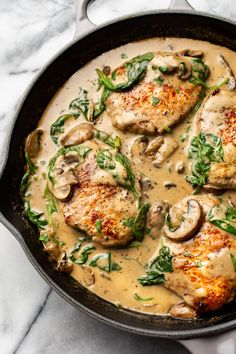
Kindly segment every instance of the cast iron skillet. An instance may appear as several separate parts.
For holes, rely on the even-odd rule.
[[[81,36],[69,45],[54,58],[40,73],[28,89],[15,115],[12,131],[9,135],[9,141],[1,172],[0,187],[0,221],[9,229],[19,242],[31,263],[50,286],[67,301],[77,308],[97,319],[122,329],[144,335],[165,337],[178,339],[185,338],[191,338],[214,334],[236,327],[236,308],[235,303],[228,304],[220,311],[208,314],[200,319],[190,321],[138,313],[118,308],[93,294],[78,284],[73,279],[54,270],[41,246],[37,236],[37,230],[27,221],[22,216],[23,205],[19,192],[20,181],[24,171],[23,148],[25,138],[31,131],[35,129],[45,108],[55,93],[72,74],[85,64],[102,53],[131,41],[158,36],[164,36],[185,37],[209,41],[216,44],[224,46],[236,51],[236,25],[230,21],[190,10],[172,10],[154,11],[147,14],[140,14],[123,18],[92,30],[87,34]],[[79,24],[76,31],[81,31],[88,23],[86,10],[89,0],[83,0],[79,2],[78,14]],[[184,2],[186,8],[186,0],[173,1],[179,9]]]

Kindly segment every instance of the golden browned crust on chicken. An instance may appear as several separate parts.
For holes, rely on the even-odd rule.
[[[221,132],[221,136],[223,144],[226,145],[230,143],[236,145],[236,107],[232,108],[225,111],[225,127]]]
[[[174,272],[167,275],[165,285],[182,296],[183,296],[186,302],[195,308],[200,311],[211,311],[219,309],[223,305],[231,300],[235,290],[232,280],[226,278],[222,275],[214,277],[209,273],[208,275],[203,273],[204,262],[209,262],[209,254],[219,253],[223,248],[230,248],[230,241],[228,235],[211,224],[207,223],[195,237],[193,242],[183,244],[182,251],[178,255],[173,258],[173,262]],[[177,279],[176,274],[177,274],[182,276]]]
[[[215,187],[225,189],[236,189],[236,93],[223,90],[217,90],[207,97],[203,103],[201,110],[198,113],[195,118],[194,127],[194,134],[196,135],[201,132],[215,135],[221,138],[222,147],[224,152],[223,161],[221,162],[212,162],[208,178],[208,184]]]
[[[205,195],[201,196],[193,196],[203,207],[205,216],[204,221],[200,229],[191,240],[185,242],[177,243],[165,238],[165,243],[170,249],[173,256],[172,263],[174,272],[165,274],[165,286],[175,292],[183,298],[187,304],[195,308],[198,312],[215,311],[233,299],[235,295],[236,283],[236,277],[230,254],[236,252],[236,244],[232,235],[218,228],[207,221],[206,216],[212,207],[220,203],[218,199],[210,195]],[[191,197],[183,199],[185,202]],[[178,205],[183,206],[183,201]]]
[[[105,246],[114,246],[123,245],[132,239],[132,233],[130,228],[122,224],[123,219],[127,218],[127,215],[134,217],[137,211],[136,212],[135,202],[130,192],[125,190],[121,186],[99,185],[91,185],[86,175],[84,175],[84,181],[81,173],[79,175],[80,184],[76,189],[71,200],[63,204],[62,209],[66,223],[71,226],[75,227],[85,232],[95,241]],[[101,220],[100,231],[96,228],[96,222],[100,222]]]
[[[74,188],[73,195],[71,199],[61,204],[62,210],[66,224],[84,231],[94,241],[108,247],[123,245],[132,239],[132,231],[130,227],[124,225],[123,220],[129,218],[134,218],[137,213],[137,209],[136,200],[132,192],[116,183],[112,184],[108,182],[106,174],[101,176],[99,168],[96,162],[96,154],[99,148],[110,149],[103,144],[92,142],[90,145],[96,144],[94,149],[87,157],[83,166],[76,169],[78,183]]]
[[[192,84],[185,80],[181,79],[178,74],[179,66],[184,61],[192,68],[186,58],[167,53],[156,53],[153,60],[149,63],[147,76],[130,90],[123,92],[112,92],[106,101],[107,113],[111,116],[112,124],[120,130],[143,134],[150,134],[161,133],[167,128],[173,125],[184,118],[196,104],[199,100],[199,95],[201,91],[201,86]],[[157,70],[153,71],[152,68],[155,63],[158,65],[166,65],[169,73],[163,74]],[[116,70],[116,77],[121,81],[119,76],[123,77],[124,71],[124,66]],[[161,75],[161,81],[159,84],[154,80]]]
[[[155,132],[161,133],[166,129],[185,117],[194,106],[199,99],[199,94],[201,90],[199,86],[194,86],[188,83],[183,83],[179,88],[169,83],[158,86],[151,82],[147,83],[141,83],[133,88],[131,91],[120,93],[113,93],[107,100],[107,113],[111,116],[113,125],[121,130],[127,130],[131,132],[138,133],[155,134]],[[154,105],[152,103],[152,96],[160,100],[158,104]]]

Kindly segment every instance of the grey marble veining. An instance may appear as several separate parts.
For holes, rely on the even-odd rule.
[[[43,314],[39,317],[25,341],[23,346],[19,347],[18,354],[30,353],[31,348],[34,348],[34,354],[38,354],[45,353],[49,354],[62,353],[68,353],[72,354],[81,353],[111,354],[130,353],[141,354],[145,353],[149,354],[153,353],[162,354],[166,353],[171,354],[185,354],[188,352],[178,343],[163,339],[149,338],[126,333],[99,322],[93,319],[88,317],[82,313],[74,310],[74,308],[67,304],[53,292],[50,296],[45,306]],[[37,349],[37,334],[41,333],[40,346]],[[62,332],[63,328],[67,329]]]
[[[1,240],[0,255],[0,354],[45,354],[64,353],[69,354],[80,353],[117,354],[122,352],[131,354],[154,353],[183,354],[188,352],[181,344],[162,339],[145,338],[125,333],[98,322],[77,311],[52,291],[40,277],[29,262],[14,237],[0,223],[0,236]],[[0,0],[0,90],[1,94],[0,107],[0,165],[2,155],[15,109],[25,89],[37,71],[58,51],[73,38],[75,27],[75,10],[76,0]],[[98,0],[91,4],[88,12],[91,19],[97,24],[121,15],[135,12],[167,7],[171,0],[154,0],[147,2],[143,0]],[[235,350],[235,345],[232,339],[236,334],[229,335],[210,340],[190,343],[194,353],[203,352],[214,353],[214,343],[218,341],[218,353],[234,354]],[[235,0],[219,0],[211,1],[190,0],[191,4],[200,10],[213,11],[236,19],[236,7]]]

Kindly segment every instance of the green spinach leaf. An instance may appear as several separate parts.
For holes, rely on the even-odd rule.
[[[158,69],[160,72],[164,74],[168,72],[168,67],[166,66],[159,66]]]
[[[229,221],[236,222],[236,208],[230,207],[229,206],[226,212],[226,219]]]
[[[89,254],[94,250],[97,248],[91,244],[88,245],[84,246],[80,253],[79,257],[78,258],[73,254],[77,251],[74,250],[70,256],[70,258],[73,263],[81,265],[86,263],[88,259]]]
[[[75,254],[74,253],[79,251],[81,247],[81,242],[77,242],[79,243],[75,243],[71,252],[71,254]]]
[[[226,205],[222,204],[214,206],[209,212],[208,215],[208,219],[210,223],[223,230],[234,235],[236,235],[236,217],[235,219],[236,213],[236,209],[231,207],[226,208],[228,207]]]
[[[197,136],[193,137],[189,151],[189,159],[193,159],[194,161],[192,164],[192,175],[185,177],[187,181],[197,188],[196,191],[197,193],[203,185],[207,182],[210,169],[212,162],[222,162],[224,159],[224,153],[221,140],[220,138],[212,134],[201,133]]]
[[[98,165],[101,169],[108,170],[114,170],[116,167],[116,165],[113,159],[113,157],[110,151],[108,150],[100,149],[102,150],[99,150],[96,156],[96,160]]]
[[[101,81],[106,88],[111,91],[124,91],[130,89],[134,84],[138,82],[143,78],[146,73],[149,61],[153,60],[154,54],[152,53],[146,53],[146,54],[139,56],[136,57],[131,60],[126,62],[124,65],[125,68],[127,73],[127,81],[122,83],[120,83],[115,85],[109,77],[104,74],[101,70],[97,69],[96,70],[97,73]]]
[[[131,217],[127,218],[125,218],[121,221],[124,226],[131,227],[133,226],[135,218]]]
[[[135,300],[140,301],[149,301],[154,299],[151,297],[146,298],[148,297],[145,298],[140,296],[139,296],[136,292],[133,297],[134,297]]]
[[[44,229],[44,225],[45,227],[48,223],[47,220],[42,217],[44,213],[39,213],[31,209],[30,203],[29,201],[25,201],[24,207],[25,209],[25,214],[30,221],[35,224],[38,228],[43,229]]]
[[[152,270],[148,271],[147,270],[147,275],[144,275],[138,278],[139,283],[144,286],[157,285],[161,284],[165,281],[164,274],[160,274],[160,273],[156,271],[150,271]]]
[[[98,220],[95,222],[95,226],[96,228],[98,233],[101,234],[102,234],[102,220]]]
[[[223,86],[228,83],[229,79],[229,78],[224,79],[221,83],[212,86],[208,86],[205,82],[207,79],[209,75],[210,71],[208,66],[199,58],[192,58],[192,71],[193,73],[188,81],[194,85],[201,85],[204,89],[209,90],[215,90]]]
[[[159,252],[159,254],[151,263],[149,268],[152,270],[155,270],[162,273],[163,272],[172,272],[173,270],[172,263],[172,259],[173,257],[171,256],[169,247],[165,246],[162,246]]]
[[[166,280],[163,273],[167,272],[171,272],[173,271],[172,262],[172,258],[169,247],[165,246],[162,246],[159,251],[159,255],[151,262],[146,273],[148,274],[142,276],[138,278],[139,283],[144,286],[157,285],[162,283]]]
[[[168,212],[165,217],[165,223],[168,227],[171,232],[174,232],[178,227],[177,228],[173,227],[172,222],[170,216],[170,215]]]
[[[153,106],[156,106],[160,101],[160,99],[156,97],[152,97],[151,101]]]
[[[78,146],[64,147],[60,148],[57,152],[51,159],[49,162],[48,167],[48,176],[52,184],[54,184],[54,180],[53,173],[55,169],[56,162],[59,157],[63,155],[65,155],[71,152],[77,152],[81,158],[81,162],[84,160],[87,155],[91,150],[91,149],[83,145],[76,145]]]
[[[51,215],[55,212],[58,212],[55,199],[53,195],[51,194],[50,193],[49,201],[47,206],[48,222],[49,224],[53,224],[52,223]]]
[[[89,266],[96,267],[104,271],[109,272],[111,271],[111,253],[108,252],[106,253],[99,254],[92,258],[90,262],[89,261]],[[105,259],[105,264],[103,264],[103,262]]]
[[[141,247],[141,242],[135,241],[134,241],[130,243],[125,247],[128,248],[137,248]]]
[[[91,103],[89,99],[88,98],[88,92],[80,87],[79,90],[79,94],[77,98],[71,101],[70,106],[69,104],[69,109],[71,109],[75,111],[79,114],[81,113],[84,115],[85,119],[90,121],[91,119],[88,115]]]
[[[106,144],[110,146],[114,149],[115,149],[119,150],[121,147],[121,140],[118,136],[112,137],[111,135],[104,132],[96,129],[95,132],[95,138],[102,141]]]
[[[44,233],[40,235],[39,240],[43,242],[43,243],[47,243],[49,241],[49,237],[47,233]]]
[[[153,79],[154,82],[159,85],[162,86],[164,82],[164,79],[159,76],[159,77]]]
[[[145,233],[147,217],[147,214],[150,208],[150,204],[146,203],[146,204],[141,205],[135,218],[132,227],[132,233],[137,241],[142,241]]]
[[[135,247],[139,247],[140,245],[140,241],[142,241],[145,234],[147,230],[146,228],[147,214],[150,208],[150,206],[147,202],[146,204],[141,204],[139,207],[138,212],[135,218],[132,217],[124,219],[121,221],[123,225],[131,228],[132,230],[132,234],[134,237],[136,241],[135,241],[128,246],[128,248]]]
[[[122,268],[118,263],[114,262],[112,262],[111,266],[111,270],[114,271],[118,271],[122,269]]]
[[[140,197],[140,196],[135,187],[135,177],[130,160],[124,154],[117,152],[115,156],[116,161],[117,161],[126,169],[127,175],[127,181],[125,182],[123,182],[117,175],[116,179],[117,179],[119,184],[123,186],[124,188],[128,189],[133,193],[135,197],[139,199]]]
[[[30,184],[30,177],[34,175],[36,172],[37,168],[32,161],[27,152],[25,152],[25,157],[27,169],[23,177],[22,178],[20,188],[21,193],[24,198],[25,196]]]
[[[236,273],[236,257],[232,254],[230,254],[231,260],[233,264],[234,270]]]
[[[80,114],[76,113],[69,113],[61,116],[52,124],[50,130],[50,134],[51,138],[56,145],[58,142],[58,135],[62,133],[64,133],[65,129],[64,128],[65,123],[69,118],[73,117],[76,119],[78,118]]]
[[[104,86],[102,94],[99,101],[96,105],[93,114],[93,118],[96,120],[101,113],[106,109],[106,100],[110,93],[110,90],[109,90],[105,87]]]

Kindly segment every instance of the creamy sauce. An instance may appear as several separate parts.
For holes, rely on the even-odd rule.
[[[51,157],[57,152],[58,148],[52,141],[50,137],[50,126],[58,117],[67,111],[70,102],[77,97],[79,87],[86,88],[96,103],[100,95],[96,90],[96,83],[97,75],[94,69],[109,65],[112,71],[122,63],[121,54],[125,53],[130,58],[151,51],[180,51],[186,49],[199,50],[204,52],[204,61],[209,65],[211,72],[208,84],[213,85],[222,81],[225,77],[225,69],[216,61],[219,53],[223,54],[236,74],[236,53],[224,48],[206,42],[187,39],[167,38],[156,38],[147,40],[131,43],[105,53],[90,62],[74,74],[61,88],[53,98],[46,109],[39,123],[39,127],[43,129],[42,146],[39,156],[33,161],[38,164],[37,177],[31,184],[29,191],[29,197],[32,209],[46,212],[44,193],[46,182],[44,175],[47,171],[46,166]],[[167,289],[163,285],[144,287],[138,283],[137,278],[145,273],[145,266],[152,257],[156,254],[159,247],[160,239],[146,234],[140,248],[120,249],[111,249],[112,259],[123,268],[119,271],[106,273],[96,268],[92,268],[95,278],[95,284],[88,286],[86,282],[84,269],[79,265],[74,265],[71,276],[94,293],[110,302],[135,311],[157,314],[166,314],[172,304],[176,303],[181,299],[176,295]],[[193,190],[190,184],[185,181],[185,173],[181,174],[176,172],[176,165],[178,161],[183,161],[187,166],[187,162],[184,150],[188,136],[191,131],[192,117],[188,117],[174,128],[172,136],[178,141],[179,147],[170,158],[162,164],[161,168],[154,167],[149,159],[142,161],[135,161],[138,171],[151,179],[153,188],[146,192],[146,200],[151,203],[157,200],[166,200],[172,205],[184,197],[191,194]],[[53,213],[53,222],[58,224],[56,235],[57,239],[66,243],[61,248],[69,254],[77,240],[81,235],[78,231],[66,225],[61,214]],[[122,148],[123,153],[129,154],[130,146],[136,135],[129,133],[123,133],[112,126],[111,120],[104,111],[97,121],[96,128],[120,136],[123,143]],[[70,119],[65,123],[65,132],[70,128],[85,121],[82,115],[76,120]],[[223,194],[222,198],[226,200],[230,196],[235,199],[236,193],[231,191]],[[104,252],[104,248],[96,244],[96,249],[91,256]],[[135,300],[135,293],[144,298],[151,298],[151,300],[139,301]],[[172,182],[177,186],[168,189],[164,185],[166,181]],[[185,142],[181,142],[181,137],[186,136]]]

